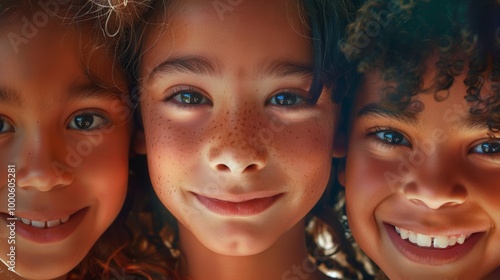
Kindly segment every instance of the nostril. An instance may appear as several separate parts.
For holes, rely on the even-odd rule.
[[[257,164],[251,164],[247,166],[244,168],[239,169],[236,165],[231,167],[225,164],[217,164],[216,166],[216,170],[220,172],[251,172],[256,171],[259,169],[259,165]]]
[[[247,171],[257,171],[259,168],[257,164],[251,164],[249,165],[245,168],[244,172]]]
[[[220,164],[216,165],[216,170],[222,172],[230,172],[231,170],[227,165],[223,164]]]

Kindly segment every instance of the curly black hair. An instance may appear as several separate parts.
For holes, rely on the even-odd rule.
[[[396,86],[384,89],[384,105],[393,110],[403,110],[409,106],[412,101],[412,97],[422,92],[432,90],[437,101],[445,99],[449,94],[449,90],[455,81],[456,77],[467,71],[464,83],[468,87],[465,98],[470,105],[470,114],[486,122],[491,131],[500,132],[500,0],[483,0],[479,1],[465,0],[369,0],[358,10],[356,20],[349,25],[346,38],[341,44],[341,49],[349,60],[355,62],[360,73],[376,70],[380,71],[383,79]],[[437,72],[433,86],[424,89],[423,76],[426,71],[426,63],[429,57],[437,54],[438,58],[436,65]],[[491,81],[491,93],[483,91],[483,86],[486,80]]]

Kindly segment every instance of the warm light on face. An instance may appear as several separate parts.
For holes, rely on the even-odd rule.
[[[380,90],[386,86],[377,73],[369,73],[365,78],[355,104],[347,154],[345,181],[349,225],[356,240],[360,246],[383,270],[392,279],[477,279],[494,270],[500,263],[500,233],[498,229],[500,222],[500,190],[497,185],[500,180],[500,142],[498,133],[492,134],[484,122],[473,121],[469,113],[470,105],[464,99],[466,87],[462,82],[465,74],[456,77],[448,98],[438,103],[432,94],[420,94],[415,97],[423,109],[419,112],[391,112],[380,107]],[[430,84],[432,80],[428,74],[425,83]],[[483,90],[488,90],[491,84],[485,83]]]
[[[62,276],[79,264],[96,241],[116,217],[123,203],[127,189],[128,169],[128,160],[131,126],[127,123],[130,111],[126,104],[125,81],[116,71],[104,49],[89,50],[83,42],[92,42],[90,35],[77,30],[60,28],[60,23],[51,21],[41,29],[27,43],[14,48],[8,40],[7,34],[19,31],[23,27],[19,24],[4,26],[0,30],[0,114],[0,181],[5,182],[15,174],[16,186],[14,190],[3,183],[0,188],[0,234],[2,241],[0,248],[0,258],[8,267],[15,265],[16,273],[30,279],[50,279]],[[13,208],[16,219],[14,234],[15,243],[7,245],[3,239],[12,234],[7,226],[12,223],[9,208]],[[10,206],[7,201],[13,191],[15,191],[15,203]],[[16,252],[14,262],[8,256],[12,251]],[[92,78],[98,78],[102,82],[96,83]]]
[[[330,173],[336,109],[331,100],[327,89],[315,104],[308,103],[308,92],[312,79],[311,67],[312,51],[306,28],[301,23],[295,5],[286,6],[287,1],[244,1],[221,19],[209,1],[180,1],[172,6],[167,28],[150,32],[147,43],[149,47],[142,57],[141,69],[143,86],[141,105],[150,175],[155,190],[163,203],[179,221],[181,239],[191,235],[204,246],[215,252],[226,255],[251,255],[264,251],[302,219],[318,200],[326,186]]]

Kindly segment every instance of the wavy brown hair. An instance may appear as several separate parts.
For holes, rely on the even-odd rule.
[[[173,269],[174,263],[171,252],[164,244],[167,239],[159,240],[154,233],[152,218],[154,214],[149,204],[156,196],[148,191],[138,179],[138,174],[132,170],[142,169],[142,162],[134,157],[130,162],[128,193],[123,207],[115,220],[97,241],[83,260],[67,275],[67,279],[130,279],[178,279]],[[63,28],[72,28],[91,32],[93,42],[81,42],[86,45],[97,48],[104,47],[109,55],[110,62],[115,64],[114,71],[125,72],[121,64],[123,49],[128,47],[126,42],[133,24],[140,19],[142,14],[149,6],[149,1],[91,0],[93,1],[75,0],[70,1],[50,0],[32,1],[0,0],[0,24],[5,25],[18,21],[20,16],[33,14],[39,12],[54,12],[53,16],[60,21]],[[55,11],[43,10],[40,4],[50,5]],[[95,76],[95,80],[99,81],[99,77]]]
[[[130,159],[129,188],[126,200],[120,213],[114,222],[96,243],[85,259],[71,273],[67,279],[120,279],[124,278],[153,280],[160,279],[180,279],[175,270],[177,261],[175,251],[172,246],[174,237],[173,232],[162,222],[158,226],[158,208],[153,206],[160,203],[148,182],[146,163],[141,156]],[[130,43],[130,38],[134,37],[134,26],[143,19],[144,13],[151,8],[149,0],[132,1],[122,0],[93,0],[89,1],[73,0],[70,7],[73,23],[80,23],[87,24],[94,32],[97,44],[104,44],[110,51],[116,64],[120,67],[120,71],[126,72],[127,61],[126,52],[133,47]],[[135,103],[129,102],[131,111],[135,110]]]

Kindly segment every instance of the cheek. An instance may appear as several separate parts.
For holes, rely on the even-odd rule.
[[[161,108],[143,106],[148,111],[143,113],[143,120],[146,143],[146,153],[148,162],[150,178],[157,194],[164,203],[171,198],[177,190],[174,186],[178,186],[183,180],[183,176],[187,174],[192,174],[194,170],[188,170],[191,161],[199,159],[195,157],[201,152],[198,143],[200,138],[195,129],[191,129],[187,126],[178,125],[168,119],[161,110]]]
[[[356,224],[365,224],[368,222],[373,222],[373,216],[379,204],[395,191],[390,187],[388,179],[391,173],[397,174],[397,163],[390,161],[384,161],[376,158],[373,153],[363,146],[360,140],[359,144],[355,143],[349,143],[349,149],[347,153],[346,171],[346,203],[349,215],[358,221],[364,221]]]
[[[276,140],[273,145],[274,151],[277,157],[276,159],[283,167],[287,172],[288,176],[294,181],[295,185],[300,186],[304,196],[302,200],[316,202],[323,192],[330,176],[332,155],[333,131],[333,127],[332,122],[325,121],[318,118],[313,121],[299,125],[292,125],[276,136]]]
[[[83,159],[81,166],[77,167],[75,176],[77,176],[88,185],[88,195],[90,199],[98,201],[99,207],[99,212],[98,214],[101,218],[103,223],[107,223],[116,217],[123,204],[127,190],[129,169],[128,164],[129,159],[130,131],[124,127],[117,127],[116,129],[105,134],[102,142],[94,146],[92,152]]]

